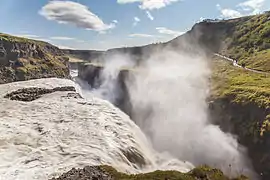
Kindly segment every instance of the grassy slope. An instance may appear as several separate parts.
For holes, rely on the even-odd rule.
[[[270,109],[270,74],[261,74],[252,72],[242,69],[233,66],[231,63],[217,57],[214,57],[212,65],[213,70],[212,77],[212,88],[211,90],[212,98],[217,99],[224,98],[228,98],[233,102],[242,105],[250,104],[250,103],[254,104],[259,107],[266,109]],[[269,116],[265,118],[265,124],[262,130],[270,132],[270,113]]]
[[[224,23],[233,24],[233,28],[227,33],[225,40],[228,44],[226,51],[225,49],[225,54],[235,59],[239,60],[239,63],[253,69],[270,72],[270,12],[264,14],[253,16],[246,17],[227,21]]]
[[[43,46],[48,45],[49,43],[41,41],[35,40],[30,39],[26,38],[13,36],[8,34],[0,33],[0,40],[11,41],[9,42],[25,43],[32,43],[37,44]]]
[[[231,63],[217,57],[213,61],[213,77],[212,75],[213,88],[212,90],[213,96],[222,97],[232,97],[234,102],[245,104],[248,102],[252,102],[256,104],[260,107],[270,108],[270,75],[264,74],[255,73],[242,69],[233,66]]]
[[[238,60],[240,64],[244,64],[249,68],[263,71],[270,72],[270,12],[260,15],[246,17],[225,21],[224,22],[228,24],[233,24],[233,26],[228,26],[231,28],[224,37],[224,42],[226,42],[228,46],[223,51],[224,54]],[[252,104],[265,109],[270,109],[270,74],[263,74],[255,73],[235,67],[229,62],[215,57],[212,65],[213,69],[212,82],[212,96],[217,99],[220,98],[227,98],[240,105]],[[270,132],[270,115],[265,118],[265,122],[261,129],[261,133]]]

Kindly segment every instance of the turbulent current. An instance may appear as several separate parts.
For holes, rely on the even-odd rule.
[[[117,169],[124,172],[135,173],[155,170],[156,169],[174,169],[186,172],[194,167],[190,163],[182,162],[174,159],[164,154],[161,155],[154,151],[139,127],[125,114],[108,102],[94,97],[82,81],[74,82],[70,80],[51,78],[47,78],[0,85],[0,179],[7,180],[27,180],[36,179],[43,180],[57,176],[73,168],[82,167],[88,165],[96,165],[105,164],[114,166]],[[74,86],[83,98],[77,98],[69,97],[67,92],[57,92],[45,95],[35,101],[29,102],[12,101],[3,97],[8,93],[23,88],[30,87],[53,88],[62,86]],[[77,72],[73,72],[73,77]]]

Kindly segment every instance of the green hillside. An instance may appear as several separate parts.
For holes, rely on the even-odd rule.
[[[213,57],[211,61],[212,70],[211,85],[211,96],[210,113],[215,122],[220,125],[223,130],[231,132],[238,135],[240,143],[244,145],[248,148],[248,152],[256,171],[262,175],[262,179],[268,180],[270,176],[270,88],[270,13],[267,13],[259,15],[246,17],[213,23],[211,27],[218,34],[221,41],[220,49],[216,52],[232,58],[238,60],[238,64],[256,70],[262,71],[264,73],[257,73],[233,66],[231,62],[218,57]],[[222,26],[224,28],[218,28]]]
[[[232,23],[236,25],[235,26],[232,31],[232,36],[226,38],[226,42],[229,43],[226,54],[230,56],[235,59],[238,59],[241,64],[245,65],[250,68],[258,70],[266,71],[270,71],[270,13],[266,13],[261,15],[251,16],[243,18],[233,21],[228,21],[228,23]]]

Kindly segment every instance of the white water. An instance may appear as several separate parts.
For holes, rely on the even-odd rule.
[[[58,175],[69,170],[74,167],[78,168],[87,165],[93,165],[106,164],[111,165],[120,170],[126,172],[134,173],[159,169],[175,169],[183,171],[187,171],[193,167],[191,164],[178,161],[173,159],[165,161],[168,157],[158,155],[150,146],[141,130],[123,113],[108,102],[94,97],[86,88],[80,88],[72,81],[63,79],[49,78],[0,85],[0,180],[31,180],[33,179],[44,180]],[[31,102],[11,101],[2,97],[7,93],[21,88],[34,87],[39,87],[50,88],[62,86],[76,86],[78,91],[86,98],[84,99],[66,98],[67,92],[58,92],[46,95],[41,98]],[[126,151],[132,149],[138,152],[146,160],[146,166],[142,169],[128,161],[122,150]]]

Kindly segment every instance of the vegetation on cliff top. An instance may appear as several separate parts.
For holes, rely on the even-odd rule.
[[[49,45],[49,43],[42,41],[30,39],[22,37],[13,36],[8,34],[0,33],[0,40],[2,40],[17,43],[15,42],[20,43],[29,43],[41,45],[46,46],[44,45]]]
[[[223,21],[228,24],[228,27],[232,27],[225,36],[225,41],[228,46],[225,52],[225,54],[233,58],[238,60],[240,64],[244,65],[249,68],[264,71],[270,71],[270,12],[266,12],[266,13],[258,15],[245,17],[232,20]]]
[[[236,178],[232,179],[229,178],[223,174],[220,170],[211,168],[207,166],[204,166],[198,167],[194,169],[187,173],[183,173],[176,171],[157,171],[143,174],[129,175],[122,173],[118,172],[113,168],[109,166],[104,166],[100,167],[106,172],[110,172],[108,173],[111,174],[114,179],[119,180],[164,180],[168,179],[173,180],[248,180],[248,178],[244,176],[240,176]]]

